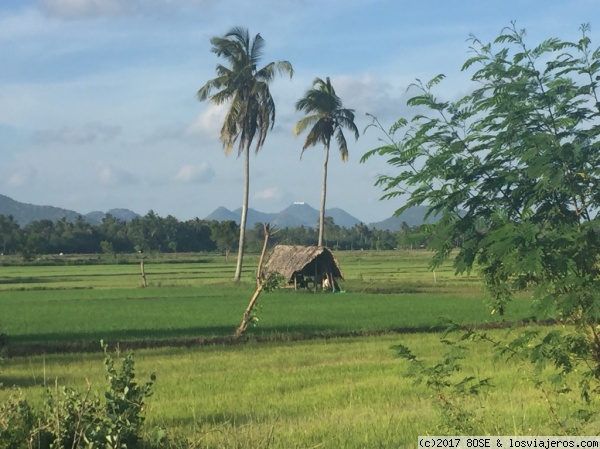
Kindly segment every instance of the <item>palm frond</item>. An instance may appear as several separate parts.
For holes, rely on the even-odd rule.
[[[321,116],[317,114],[312,114],[314,115],[307,116],[303,118],[296,123],[294,127],[293,132],[296,137],[303,132],[310,126],[315,124],[319,120],[321,119]]]
[[[283,75],[287,74],[292,78],[294,73],[292,65],[289,61],[276,61],[270,63],[256,72],[256,78],[263,81],[268,82],[272,81],[276,74]]]
[[[249,53],[251,62],[256,68],[256,66],[262,57],[263,53],[263,49],[265,45],[265,41],[260,34],[257,34],[252,42]]]
[[[346,140],[341,127],[338,127],[335,134],[336,139],[338,148],[341,156],[342,161],[344,161],[344,162],[348,160],[349,154]]]
[[[320,119],[315,124],[311,129],[306,137],[305,142],[302,149],[302,154],[308,147],[315,146],[319,143],[321,143],[327,147],[331,138],[332,133],[330,132],[331,126],[326,120]]]
[[[201,101],[207,100],[217,105],[229,103],[229,107],[219,136],[226,154],[230,153],[234,145],[238,144],[238,156],[248,149],[252,143],[256,142],[256,153],[260,150],[264,144],[269,130],[273,129],[275,118],[275,105],[268,86],[277,73],[293,75],[293,68],[288,61],[271,62],[260,70],[256,70],[266,43],[259,33],[252,40],[247,29],[242,27],[232,27],[223,37],[214,37],[210,40],[213,52],[225,60],[227,64],[218,64],[216,68],[217,77],[207,82],[197,93],[197,98]]]
[[[337,119],[339,123],[342,127],[347,129],[353,133],[356,141],[360,137],[360,133],[354,121],[355,117],[354,115],[354,111],[350,109],[342,109]]]
[[[296,136],[306,130],[309,126],[313,126],[306,139],[302,151],[311,146],[321,143],[328,147],[331,139],[336,135],[343,161],[347,159],[348,151],[346,139],[341,132],[342,128],[350,129],[357,140],[360,134],[354,122],[354,110],[343,108],[342,101],[336,94],[329,77],[325,79],[315,78],[311,88],[306,91],[305,95],[296,102],[296,110],[309,114],[298,122],[294,128],[294,132]]]

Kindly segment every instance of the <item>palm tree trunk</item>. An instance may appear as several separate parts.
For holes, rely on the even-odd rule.
[[[249,145],[247,145],[245,151],[245,171],[244,188],[242,209],[240,223],[240,231],[238,253],[236,269],[234,277],[234,282],[239,282],[241,277],[245,239],[245,233],[248,209],[249,193],[249,162],[250,154]]]
[[[323,176],[322,193],[320,210],[319,223],[318,246],[323,246],[324,234],[324,224],[325,212],[326,198],[327,176],[327,169],[329,154],[329,147],[328,143],[325,147],[325,158],[323,168]]]

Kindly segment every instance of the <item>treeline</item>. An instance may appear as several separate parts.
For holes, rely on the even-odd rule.
[[[43,254],[79,254],[149,252],[211,252],[218,251],[227,255],[237,244],[239,236],[239,225],[232,221],[221,222],[196,219],[181,221],[172,216],[161,217],[151,211],[142,217],[137,217],[127,222],[107,214],[99,225],[93,225],[85,221],[81,216],[73,222],[62,219],[58,221],[42,220],[32,222],[22,227],[10,216],[0,215],[0,254],[20,254],[27,258]],[[326,217],[326,236],[325,245],[336,250],[378,249],[387,250],[402,247],[423,247],[428,244],[421,227],[410,227],[404,223],[400,231],[379,230],[360,224],[347,229],[336,225],[331,217]],[[283,228],[274,233],[271,240],[273,244],[316,245],[318,235],[318,229],[302,227]],[[263,241],[263,229],[261,223],[246,231],[246,247],[249,252],[259,252]]]

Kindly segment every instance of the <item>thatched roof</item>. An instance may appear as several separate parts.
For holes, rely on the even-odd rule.
[[[338,261],[327,247],[288,245],[277,245],[274,248],[268,260],[265,264],[263,270],[266,275],[275,272],[282,274],[287,281],[293,280],[294,273],[301,273],[306,276],[322,275],[326,273],[330,273],[336,278],[344,278]]]

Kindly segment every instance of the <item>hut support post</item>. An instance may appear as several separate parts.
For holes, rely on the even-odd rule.
[[[264,232],[264,240],[262,250],[257,269],[257,288],[246,309],[243,315],[241,324],[237,329],[234,335],[239,338],[245,331],[248,325],[252,320],[252,311],[263,289],[262,270],[262,265],[267,248],[271,230],[270,224],[267,223],[263,224]]]
[[[332,292],[334,292],[336,291],[334,277],[332,272],[330,271],[328,271],[327,275],[329,283],[329,288],[330,288]]]

